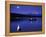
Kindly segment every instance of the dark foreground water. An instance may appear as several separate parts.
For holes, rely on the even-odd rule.
[[[21,30],[20,30],[21,32],[42,31],[42,19],[37,17],[37,18],[33,18],[34,20],[30,20],[30,19],[21,19],[21,20],[14,20],[14,21],[11,21],[11,24],[10,24],[10,32],[17,32],[17,27],[18,27],[18,25],[20,26]],[[35,20],[36,19],[36,20]]]

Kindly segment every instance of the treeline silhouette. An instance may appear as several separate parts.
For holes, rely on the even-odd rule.
[[[35,17],[41,18],[43,16],[41,15],[37,15],[39,16],[33,15],[28,15],[20,14],[14,13],[10,13],[10,21],[17,21],[15,20],[20,21],[18,20],[22,20],[26,19],[24,20],[36,21],[36,18]],[[34,18],[32,20],[29,18]]]

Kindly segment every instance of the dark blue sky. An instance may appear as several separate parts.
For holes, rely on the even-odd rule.
[[[26,5],[28,6],[24,5],[26,6],[20,5],[12,5],[10,11],[11,9],[11,13],[15,13],[22,14],[30,14],[28,15],[33,14],[41,15],[42,11],[42,6],[36,6]]]

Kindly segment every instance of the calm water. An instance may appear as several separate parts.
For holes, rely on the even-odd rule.
[[[26,32],[30,31],[28,32],[33,31],[41,31],[42,29],[42,24],[41,20],[42,22],[41,18],[34,18],[37,20],[31,21],[28,19],[19,20],[18,22],[18,20],[14,21],[11,22],[11,32],[16,32],[17,30],[17,26],[19,25],[21,29],[22,32]]]

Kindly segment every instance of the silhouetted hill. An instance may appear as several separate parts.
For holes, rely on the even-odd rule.
[[[22,14],[10,13],[10,19],[11,21],[15,20],[13,21],[18,20],[22,20],[26,19],[24,20],[29,19],[29,21],[31,17],[32,18],[34,19],[30,21],[36,20],[35,17],[39,17],[39,18],[43,16],[41,16],[37,15],[39,16],[33,15],[26,15]]]

